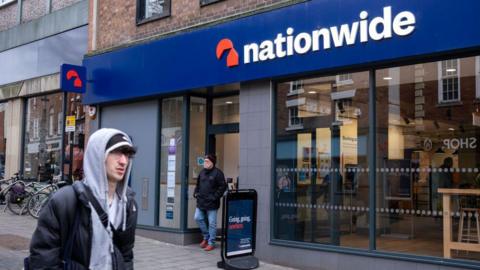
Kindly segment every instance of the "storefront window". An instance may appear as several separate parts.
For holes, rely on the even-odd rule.
[[[5,177],[6,153],[6,134],[5,134],[7,130],[6,119],[5,119],[7,107],[8,103],[0,103],[0,179],[6,178]]]
[[[480,132],[480,104],[476,98],[478,90],[476,65],[477,57],[469,57],[384,69],[376,71],[377,111],[377,191],[377,219],[376,230],[378,250],[452,258],[480,260],[480,251],[477,247],[469,250],[465,243],[480,243],[479,216],[480,210],[480,176],[479,172],[480,160],[479,136]],[[449,194],[450,207],[444,204],[443,194]],[[444,252],[447,247],[455,247],[454,251]]]
[[[24,156],[24,175],[30,178],[34,178],[40,181],[46,181],[61,175],[62,137],[54,130],[56,126],[51,123],[56,122],[57,115],[63,111],[63,93],[48,95],[29,98],[27,101],[27,111],[25,129]]]
[[[368,99],[369,79],[368,72],[353,73],[297,80],[277,85],[276,100],[276,169],[274,233],[276,239],[327,244],[363,248],[368,248],[369,240],[368,230],[369,196],[367,150],[368,122]]]
[[[239,118],[239,98],[238,94],[233,96],[218,98],[214,98],[213,103],[212,124],[221,124],[238,123],[240,119]]]
[[[161,121],[162,125],[161,134],[160,166],[161,170],[160,177],[160,210],[159,227],[180,228],[180,223],[181,203],[180,198],[182,198],[181,182],[182,162],[183,142],[182,138],[183,114],[182,110],[183,104],[183,97],[162,99],[162,106]]]
[[[188,204],[188,228],[199,228],[194,219],[194,215],[196,207],[196,200],[193,196],[197,182],[199,173],[203,168],[203,158],[205,154],[206,128],[206,100],[203,98],[191,97],[190,102],[190,133],[189,138],[190,142],[189,147],[189,161]]]

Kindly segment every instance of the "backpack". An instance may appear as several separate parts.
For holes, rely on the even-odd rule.
[[[26,195],[25,184],[20,182],[18,182],[13,185],[8,192],[9,192],[9,198],[10,202],[16,204],[20,203],[25,199]]]

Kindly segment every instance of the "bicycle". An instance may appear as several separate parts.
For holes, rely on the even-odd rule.
[[[0,197],[5,203],[4,211],[8,208],[11,212],[18,215],[22,215],[27,213],[26,202],[27,204],[28,198],[39,188],[44,186],[35,182],[31,179],[25,178],[19,173],[15,173],[13,177],[9,179],[1,181],[1,183],[7,183],[5,187],[1,189],[0,193]]]
[[[27,203],[27,210],[30,215],[35,218],[38,219],[41,210],[47,203],[52,196],[57,191],[62,187],[68,184],[66,181],[59,181],[55,179],[49,181],[49,184],[41,188],[31,195]]]

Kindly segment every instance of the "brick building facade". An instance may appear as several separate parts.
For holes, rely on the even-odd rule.
[[[120,46],[127,46],[133,43],[149,40],[158,39],[165,35],[171,35],[180,32],[188,31],[207,26],[211,24],[216,24],[234,19],[240,17],[291,4],[302,2],[301,0],[247,0],[243,1],[235,0],[225,0],[212,3],[208,5],[203,5],[198,1],[185,0],[171,1],[171,7],[170,16],[142,23],[138,23],[137,14],[137,0],[125,0],[122,5],[116,5],[113,0],[102,1],[90,0],[90,6],[91,10],[90,15],[90,34],[93,35],[95,25],[92,21],[96,20],[97,24],[96,29],[96,47],[94,50],[90,45],[90,53],[94,53],[98,51],[110,50]],[[97,4],[96,19],[92,8]],[[93,36],[90,36],[90,44]]]
[[[63,110],[65,99],[64,94],[60,90],[60,65],[64,63],[80,64],[83,56],[86,52],[87,42],[88,1],[84,0],[3,0],[0,5],[0,64],[0,101],[2,117],[0,119],[0,157],[0,167],[5,170],[5,177],[10,177],[15,173],[20,172],[29,177],[44,180],[53,176],[39,177],[38,168],[47,168],[52,170],[58,178],[62,177],[63,150],[66,146],[63,134],[63,120],[66,114]],[[40,104],[46,105],[50,101],[50,106],[40,109]],[[69,101],[66,105],[71,106]]]

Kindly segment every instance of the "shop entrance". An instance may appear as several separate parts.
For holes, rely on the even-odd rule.
[[[212,135],[212,152],[216,154],[217,158],[217,162],[216,166],[224,172],[225,178],[230,188],[237,187],[238,182],[239,170],[239,133],[226,133],[224,134],[218,134]]]
[[[206,153],[214,153],[217,157],[216,167],[223,171],[226,180],[230,188],[234,187],[238,184],[239,168],[239,97],[237,85],[226,86],[221,89],[212,89],[207,91],[202,95],[190,96],[190,111],[189,120],[190,124],[189,139],[188,208],[187,212],[188,228],[198,228],[193,216],[196,206],[196,200],[193,196],[199,173],[203,168],[203,158]],[[218,214],[217,226],[221,227],[221,215]],[[223,209],[219,208],[219,214]]]

